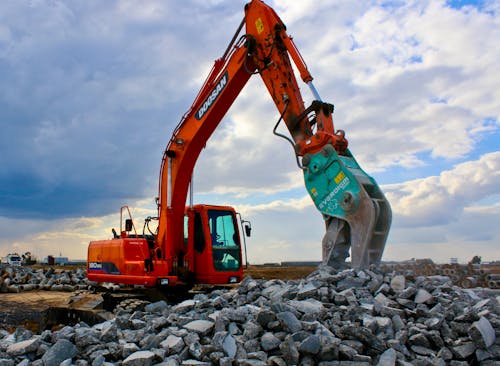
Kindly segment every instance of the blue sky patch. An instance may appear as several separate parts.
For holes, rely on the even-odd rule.
[[[469,6],[475,7],[481,10],[484,6],[484,1],[482,0],[447,0],[447,5],[453,8],[458,9]]]

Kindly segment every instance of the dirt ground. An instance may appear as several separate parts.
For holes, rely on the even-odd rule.
[[[305,278],[317,268],[315,267],[291,267],[253,266],[249,266],[244,272],[245,276],[250,276],[255,279],[277,279],[288,280]]]
[[[49,291],[28,291],[30,292],[12,293],[4,293],[0,294],[0,327],[8,330],[12,330],[20,326],[37,331],[40,325],[41,319],[44,312],[51,307],[63,306],[68,303],[73,294],[69,292]]]

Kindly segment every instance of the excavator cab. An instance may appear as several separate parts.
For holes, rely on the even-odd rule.
[[[184,239],[187,253],[186,258],[190,257],[189,253],[192,253],[193,262],[192,267],[196,283],[217,284],[241,282],[243,271],[242,243],[240,238],[237,215],[234,209],[228,206],[196,205],[186,210],[184,226]]]

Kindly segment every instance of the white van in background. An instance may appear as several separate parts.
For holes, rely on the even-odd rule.
[[[2,258],[2,263],[5,263],[14,266],[21,266],[22,264],[22,259],[18,254],[14,253],[15,254],[8,254],[6,257]]]

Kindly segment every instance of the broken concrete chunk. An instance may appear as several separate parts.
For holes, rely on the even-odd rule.
[[[195,320],[184,325],[183,327],[188,330],[193,331],[202,335],[207,335],[213,329],[214,325],[214,323],[210,321],[206,320]]]
[[[462,344],[451,348],[452,352],[460,359],[465,359],[472,355],[475,352],[476,348],[475,344],[472,342],[466,342]]]
[[[138,351],[130,355],[123,361],[123,365],[126,366],[147,366],[152,365],[155,355],[153,352],[149,351]]]
[[[270,332],[267,332],[262,335],[261,340],[261,346],[263,350],[267,352],[268,351],[278,348],[281,343],[281,340],[274,335],[274,334]]]
[[[429,292],[422,288],[418,290],[415,297],[415,303],[419,304],[426,303],[433,299],[433,297]]]
[[[388,348],[387,350],[382,353],[377,364],[377,366],[395,366],[397,357],[396,352],[393,348]]]
[[[171,334],[164,340],[160,343],[160,346],[164,348],[168,353],[169,354],[177,354],[181,352],[185,345],[185,344],[182,338]]]
[[[42,357],[43,365],[46,366],[59,366],[60,363],[67,359],[71,359],[76,356],[77,352],[78,352],[76,346],[71,342],[65,339],[61,339],[56,342],[53,346],[48,349]]]
[[[486,318],[482,317],[477,321],[475,321],[469,329],[468,333],[470,337],[478,347],[485,349],[489,348],[491,346],[495,343],[496,337],[495,331],[490,322]]]
[[[13,333],[0,331],[0,365],[39,366],[53,365],[98,366],[122,365],[127,366],[157,364],[163,366],[196,365],[246,366],[299,364],[304,365],[377,365],[381,366],[434,365],[464,365],[473,360],[485,365],[493,364],[500,356],[496,334],[500,321],[495,293],[478,289],[464,290],[441,278],[418,275],[407,269],[386,271],[339,271],[323,267],[304,280],[273,280],[245,279],[239,287],[215,290],[211,293],[196,294],[193,299],[176,304],[138,302],[131,299],[117,309],[113,320],[91,326],[82,322],[56,331],[45,331],[38,336],[20,328]]]
[[[301,330],[303,328],[302,327],[301,323],[293,313],[289,311],[285,311],[277,314],[277,317],[280,321],[284,329],[285,330],[291,333],[293,333]]]
[[[236,342],[234,338],[231,334],[229,334],[224,338],[222,346],[225,353],[228,357],[233,358],[234,358],[237,352],[237,347]]]
[[[402,275],[396,275],[391,279],[390,286],[394,291],[398,293],[403,291],[405,288],[406,280],[405,282],[405,277]]]
[[[37,350],[40,344],[40,341],[38,337],[27,340],[15,343],[12,344],[8,346],[7,351],[8,354],[14,356],[22,355],[28,353],[33,352]]]

